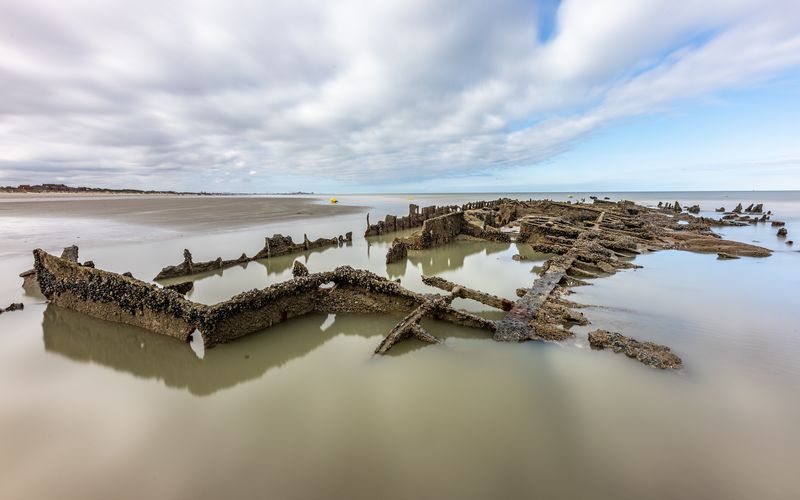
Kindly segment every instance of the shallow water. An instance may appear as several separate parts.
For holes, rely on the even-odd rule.
[[[204,352],[201,358],[185,344],[138,329],[92,319],[24,294],[15,275],[30,266],[30,254],[19,251],[17,239],[0,243],[0,304],[23,300],[26,310],[0,315],[0,498],[515,498],[798,499],[800,391],[800,298],[800,254],[775,236],[775,227],[726,228],[726,236],[776,249],[772,258],[717,261],[715,256],[665,251],[636,258],[642,269],[626,271],[575,289],[571,299],[591,306],[582,310],[593,324],[575,329],[576,339],[562,344],[497,344],[483,332],[428,320],[426,327],[447,343],[430,347],[411,339],[397,346],[388,357],[375,358],[370,353],[399,318],[388,316],[310,315]],[[115,223],[73,220],[74,242],[35,227],[39,244],[52,251],[77,241],[82,256],[100,267],[149,279],[165,264],[178,263],[184,246],[199,260],[255,253],[268,233],[283,232],[299,240],[354,231],[352,246],[250,264],[200,278],[189,298],[209,304],[289,278],[293,259],[301,258],[312,272],[346,264],[398,279],[412,290],[434,291],[420,282],[419,274],[432,274],[513,299],[515,288],[531,284],[537,262],[512,261],[517,245],[462,242],[428,252],[414,253],[407,263],[386,268],[383,257],[392,237],[363,240],[364,214],[279,223],[247,230],[190,236],[161,234],[138,244],[106,237],[135,229]],[[800,193],[734,193],[606,194],[654,204],[658,201],[699,202],[704,209],[761,201],[787,223],[790,239],[800,230]],[[588,350],[586,334],[599,327],[670,345],[687,366],[679,372],[655,371],[619,355]],[[409,200],[404,196],[338,196],[340,203],[367,205],[374,221],[386,213],[405,213]],[[419,205],[492,198],[488,195],[413,196]],[[500,315],[472,301],[458,300],[456,305],[493,318]]]

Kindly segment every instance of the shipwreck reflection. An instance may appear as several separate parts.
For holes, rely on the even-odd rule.
[[[339,314],[332,324],[325,314],[311,314],[273,327],[266,331],[205,351],[203,360],[199,358],[189,346],[172,338],[155,334],[136,327],[104,321],[70,310],[49,304],[44,312],[43,333],[45,350],[81,362],[92,362],[142,378],[161,380],[167,387],[186,390],[194,395],[205,396],[249,380],[258,379],[271,370],[306,355],[338,334],[357,335],[365,338],[382,335],[397,322],[397,317],[363,317]],[[320,328],[327,320],[326,330]]]
[[[375,345],[397,322],[400,316],[384,315],[312,314],[273,326],[269,329],[205,351],[202,358],[188,345],[166,336],[158,335],[136,327],[100,320],[50,303],[45,310],[42,325],[45,350],[79,362],[94,363],[141,378],[159,380],[167,387],[184,390],[198,396],[204,396],[233,387],[242,382],[260,378],[273,369],[305,356],[338,335],[352,335],[374,340]],[[431,333],[442,338],[488,339],[486,332],[427,319],[424,324]],[[399,355],[413,351],[427,344],[411,339],[393,355]],[[371,355],[373,345],[369,344],[364,357]]]

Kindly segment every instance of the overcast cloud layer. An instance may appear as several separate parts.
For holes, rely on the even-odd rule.
[[[800,1],[705,0],[701,2],[568,0],[563,2],[441,0],[327,1],[284,0],[256,1],[139,0],[135,1],[1,0],[0,9],[0,183],[62,181],[74,184],[192,189],[235,190],[242,179],[289,174],[358,183],[425,182],[455,174],[515,168],[544,162],[618,119],[663,111],[682,101],[764,82],[800,65]]]

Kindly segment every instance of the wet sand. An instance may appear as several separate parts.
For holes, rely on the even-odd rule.
[[[328,204],[325,197],[232,196],[112,195],[73,195],[69,196],[53,195],[13,195],[0,195],[0,217],[34,217],[99,219],[178,230],[213,231],[257,226],[269,222],[350,214],[364,211],[364,207]]]

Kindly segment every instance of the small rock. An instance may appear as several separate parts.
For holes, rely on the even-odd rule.
[[[183,295],[184,295],[193,289],[193,281],[187,281],[183,282],[166,286],[164,288],[169,290],[173,290]]]
[[[78,261],[79,248],[75,245],[71,245],[73,246],[65,247],[62,252],[61,258],[75,263],[79,262]]]
[[[742,204],[740,202],[733,210],[732,212],[734,213],[741,214],[743,210]]]
[[[22,303],[13,303],[8,306],[8,307],[4,309],[0,308],[0,314],[7,312],[22,310],[24,309],[24,304]]]
[[[718,260],[729,260],[738,259],[741,257],[727,253],[723,252],[719,252],[718,255]]]
[[[668,347],[650,342],[641,342],[618,333],[601,330],[597,330],[589,334],[589,341],[592,348],[600,350],[608,348],[617,353],[623,352],[626,356],[636,359],[649,366],[662,369],[671,368],[675,369],[682,368],[682,360],[676,355]]]
[[[717,208],[715,211],[720,213],[724,213],[725,212],[725,208],[723,207],[719,207],[721,208]]]
[[[788,232],[786,228],[785,227],[781,227],[778,231],[776,236],[783,237],[787,236]]]
[[[772,221],[771,224],[772,227],[781,227],[785,226],[785,222],[781,221]]]
[[[309,272],[307,268],[303,263],[296,259],[293,264],[292,274],[295,278],[299,277],[308,276]]]
[[[405,242],[398,238],[395,238],[386,256],[386,263],[388,264],[402,260],[406,258],[408,250],[408,246]]]

